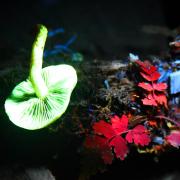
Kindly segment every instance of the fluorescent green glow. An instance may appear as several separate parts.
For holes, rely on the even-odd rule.
[[[66,110],[68,106],[70,99],[71,94],[77,82],[77,77],[75,69],[71,66],[67,65],[63,65],[51,66],[41,69],[42,65],[42,56],[44,45],[45,40],[40,37],[33,45],[31,60],[30,76],[27,80],[22,82],[15,87],[10,95],[5,102],[5,109],[7,114],[12,122],[18,126],[26,129],[33,130],[42,128],[47,126],[59,118]],[[41,44],[41,48],[39,48],[39,44]],[[41,58],[41,60],[38,59]]]
[[[41,25],[39,25],[39,31],[36,37],[32,47],[31,57],[30,74],[30,80],[32,84],[36,94],[39,98],[43,99],[48,94],[48,90],[45,84],[41,74],[42,65],[43,59],[42,61],[43,55],[43,54],[45,43],[47,36],[47,30],[45,26]]]

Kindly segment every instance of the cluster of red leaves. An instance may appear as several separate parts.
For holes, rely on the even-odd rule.
[[[145,82],[141,82],[137,85],[145,90],[146,90],[145,96],[146,97],[142,99],[143,104],[146,105],[155,106],[162,105],[166,108],[168,109],[167,103],[167,99],[165,93],[166,88],[167,90],[167,84],[165,83],[157,83],[158,78],[159,80],[160,74],[159,72],[158,72],[156,67],[147,62],[143,62],[139,60],[136,60],[138,61],[134,61],[139,65],[140,69],[140,73],[142,77],[147,81]]]
[[[134,129],[128,129],[128,120],[127,116],[123,115],[120,119],[119,117],[115,115],[115,116],[111,118],[109,123],[102,120],[93,124],[93,134],[91,135],[87,135],[87,137],[85,143],[85,147],[88,148],[96,149],[100,153],[102,158],[106,164],[111,164],[113,159],[114,155],[122,160],[126,157],[129,150],[127,143],[133,143],[137,145],[144,146],[149,144],[151,140],[150,139],[147,129],[142,125],[138,125],[133,128]],[[112,153],[112,149],[113,151],[115,153]]]
[[[168,109],[166,96],[165,91],[167,88],[167,84],[165,83],[157,83],[158,78],[159,80],[160,74],[159,72],[158,72],[156,67],[152,65],[147,61],[143,62],[139,60],[135,61],[135,63],[139,65],[140,69],[140,75],[147,81],[145,82],[141,82],[137,85],[145,90],[145,95],[146,97],[142,99],[143,105],[156,106],[161,105]],[[178,130],[172,130],[169,135],[168,135],[164,138],[165,142],[177,148],[179,148],[180,144],[180,131]],[[148,124],[154,128],[158,128],[157,122],[153,120],[148,120]],[[153,125],[151,124],[154,123]]]
[[[103,120],[93,123],[92,128],[92,133],[86,135],[85,143],[85,147],[89,149],[94,149],[99,153],[105,164],[111,164],[114,157],[124,160],[127,155],[129,151],[129,145],[127,144],[133,143],[139,148],[147,145],[150,149],[147,148],[147,152],[155,152],[160,150],[166,145],[170,145],[174,147],[179,148],[180,144],[180,134],[179,125],[176,123],[174,123],[172,131],[170,128],[168,129],[168,125],[163,126],[162,123],[166,123],[166,121],[157,121],[159,120],[153,113],[154,117],[151,114],[149,117],[150,110],[143,117],[145,116],[145,121],[143,125],[141,121],[132,126],[131,121],[125,114],[121,118],[116,115],[110,118],[109,123]],[[138,65],[139,71],[140,76],[144,79],[144,82],[140,82],[136,85],[144,90],[143,97],[140,95],[136,96],[141,98],[143,106],[152,106],[157,107],[158,111],[157,110],[158,116],[161,108],[165,106],[165,110],[168,110],[167,99],[166,95],[167,83],[159,83],[156,81],[160,78],[160,73],[158,72],[156,67],[152,65],[147,61],[143,62],[137,59],[134,64]],[[159,130],[156,132],[163,131],[160,133],[155,133],[154,129]],[[162,114],[158,117],[165,117],[162,110]],[[154,138],[156,138],[156,143],[154,145]],[[130,117],[134,117],[130,113]],[[165,120],[170,119],[168,118],[164,118]],[[157,141],[159,137],[159,144]],[[163,129],[165,126],[167,129]],[[164,136],[164,132],[166,132]]]

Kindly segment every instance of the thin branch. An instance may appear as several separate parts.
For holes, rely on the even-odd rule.
[[[170,118],[160,115],[161,116],[155,116],[155,117],[160,119],[164,119],[173,123],[179,127],[180,127],[180,123]]]

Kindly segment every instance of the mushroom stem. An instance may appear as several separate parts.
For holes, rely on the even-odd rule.
[[[38,25],[38,32],[32,47],[31,57],[30,72],[30,80],[32,84],[36,94],[40,99],[44,99],[48,93],[48,89],[42,77],[42,68],[43,58],[43,54],[45,43],[47,36],[47,32],[48,32],[45,26],[41,25]]]

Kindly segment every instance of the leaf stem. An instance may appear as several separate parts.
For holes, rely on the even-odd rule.
[[[131,130],[125,130],[127,131],[123,131],[114,135],[106,141],[109,142],[113,140],[116,136],[120,136],[121,135],[129,132]]]
[[[167,120],[173,123],[179,127],[180,127],[180,123],[170,118],[160,115],[161,116],[155,116],[156,118],[163,119]]]
[[[47,32],[48,32],[45,26],[41,25],[38,25],[38,32],[32,47],[31,57],[30,72],[30,80],[32,84],[36,94],[40,99],[44,99],[48,93],[48,89],[42,77],[42,68],[43,58],[43,54],[45,43],[47,36]]]

